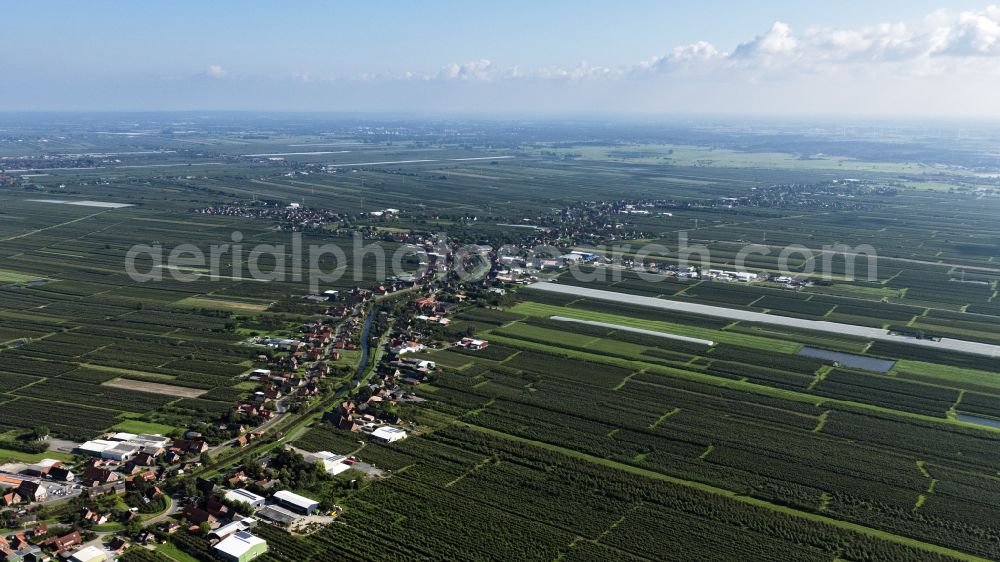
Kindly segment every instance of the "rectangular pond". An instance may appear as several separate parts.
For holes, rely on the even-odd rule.
[[[993,419],[963,414],[957,414],[956,418],[960,421],[986,426],[993,427],[1000,429],[1000,420]]]
[[[798,355],[836,362],[845,367],[860,369],[877,372],[888,372],[894,365],[896,361],[880,359],[858,355],[819,349],[810,347],[803,347],[798,353]]]

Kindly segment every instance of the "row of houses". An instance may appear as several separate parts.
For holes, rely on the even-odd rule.
[[[83,537],[79,531],[71,531],[53,536],[47,525],[41,524],[30,530],[0,537],[0,552],[7,562],[31,562],[51,560],[63,560],[67,562],[104,562],[108,557],[104,549],[93,546],[83,546]],[[127,548],[128,542],[120,538],[116,538],[106,545],[112,553],[121,553]]]

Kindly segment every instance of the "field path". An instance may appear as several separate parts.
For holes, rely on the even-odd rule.
[[[106,209],[101,211],[72,220],[57,224],[31,231],[22,234],[0,239],[0,242],[12,241],[34,235],[39,233],[86,220],[101,215],[113,209]]]

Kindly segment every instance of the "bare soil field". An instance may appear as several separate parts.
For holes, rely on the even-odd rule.
[[[207,390],[184,387],[159,383],[126,379],[113,379],[101,384],[105,386],[172,396],[180,398],[198,398],[207,392]]]

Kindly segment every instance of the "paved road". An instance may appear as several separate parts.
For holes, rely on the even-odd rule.
[[[576,286],[562,285],[555,283],[540,282],[530,285],[532,289],[556,293],[669,310],[723,318],[731,320],[766,324],[856,337],[948,351],[953,351],[991,357],[1000,357],[1000,346],[990,344],[947,338],[942,338],[938,341],[912,338],[904,336],[890,334],[888,330],[826,321],[809,320],[701,304],[668,300]]]
[[[179,498],[173,497],[169,497],[170,505],[166,511],[148,519],[143,522],[143,526],[147,526],[154,525],[167,519],[179,511],[181,502]]]

